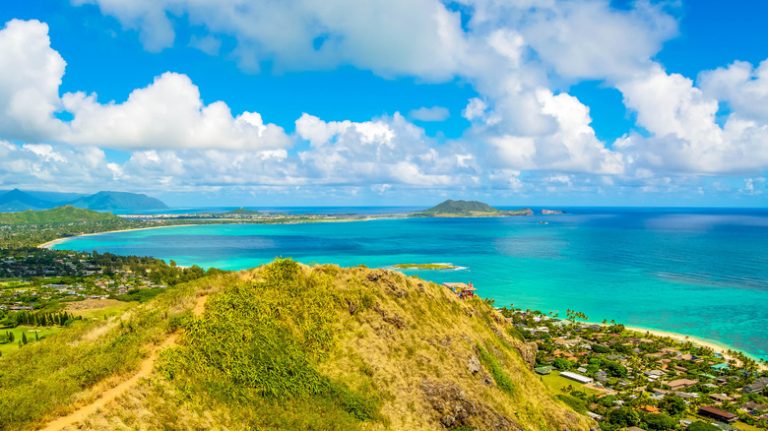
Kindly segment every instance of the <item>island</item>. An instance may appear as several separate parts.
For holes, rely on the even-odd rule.
[[[406,270],[451,270],[460,269],[461,267],[448,263],[403,263],[394,265],[391,267],[395,269]]]
[[[499,210],[485,203],[477,201],[451,200],[447,200],[429,209],[412,214],[415,216],[426,217],[488,217],[511,216],[528,216],[533,215],[533,211],[529,208],[514,210]]]

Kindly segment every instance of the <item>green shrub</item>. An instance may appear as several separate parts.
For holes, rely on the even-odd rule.
[[[510,394],[514,392],[514,386],[511,380],[507,375],[497,358],[481,346],[478,345],[477,348],[480,361],[488,370],[499,388]]]

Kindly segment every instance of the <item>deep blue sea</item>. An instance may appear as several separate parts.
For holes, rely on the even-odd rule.
[[[344,266],[361,265],[384,267],[399,263],[452,263],[466,269],[449,271],[414,271],[410,273],[435,281],[472,281],[483,297],[494,298],[497,304],[564,313],[569,308],[585,312],[591,321],[614,320],[630,325],[677,332],[727,344],[768,360],[768,209],[678,209],[572,208],[567,215],[468,219],[405,219],[284,225],[205,225],[122,232],[74,238],[57,245],[56,249],[91,250],[127,255],[147,255],[174,260],[182,265],[238,269],[258,266],[279,256],[291,257],[305,263],[336,263]],[[335,213],[363,212],[353,208]],[[398,212],[388,208],[381,213]]]

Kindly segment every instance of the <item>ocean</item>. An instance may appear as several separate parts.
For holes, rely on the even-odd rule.
[[[593,321],[613,320],[629,325],[681,333],[726,344],[760,358],[768,359],[768,209],[677,209],[571,208],[566,215],[492,218],[424,218],[283,225],[202,225],[111,233],[73,238],[54,246],[58,249],[107,252],[125,255],[146,255],[175,261],[181,265],[241,269],[257,266],[279,257],[290,257],[304,263],[334,263],[347,266],[385,267],[400,263],[449,263],[460,266],[460,270],[407,272],[436,282],[453,281],[473,282],[482,297],[495,299],[495,304],[557,312],[563,317],[567,308],[584,312]],[[389,208],[380,213],[397,212]],[[353,207],[343,212],[357,212]],[[378,213],[369,208],[367,214]]]

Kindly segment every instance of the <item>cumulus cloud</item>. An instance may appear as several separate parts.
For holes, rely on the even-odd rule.
[[[116,148],[203,148],[265,150],[289,147],[292,143],[281,127],[263,122],[260,113],[246,112],[233,116],[227,104],[221,101],[204,105],[198,87],[184,74],[166,73],[158,77],[147,87],[134,90],[124,102],[99,103],[95,94],[69,93],[59,96],[59,89],[66,64],[59,54],[51,48],[47,25],[36,21],[11,20],[0,32],[0,68],[14,72],[0,75],[0,138],[34,140],[44,140]],[[56,112],[67,112],[74,118],[70,121],[62,121],[56,118]]]
[[[454,74],[466,49],[459,15],[450,11],[438,0],[380,0],[361,2],[342,0],[293,0],[278,2],[267,0],[233,0],[225,2],[213,0],[161,0],[125,2],[121,0],[76,0],[76,4],[96,4],[104,14],[115,16],[125,27],[139,29],[144,44],[150,51],[171,47],[174,42],[174,31],[169,16],[185,16],[191,23],[206,27],[212,34],[233,36],[238,43],[234,53],[245,68],[258,69],[262,61],[270,60],[280,67],[293,69],[330,68],[343,64],[358,66],[386,76],[409,74],[444,80]]]
[[[749,62],[737,61],[727,67],[701,73],[698,79],[700,87],[705,94],[727,103],[735,113],[742,117],[753,120],[768,122],[768,60],[764,60],[758,67],[753,67]]]
[[[62,128],[62,124],[53,118],[53,113],[60,108],[59,89],[66,64],[58,52],[51,48],[47,25],[35,20],[28,21],[10,20],[0,31],[0,68],[3,72],[0,76],[0,137],[12,139],[25,139],[34,140],[53,136]]]
[[[616,143],[615,147],[622,151],[637,166],[663,171],[697,173],[734,173],[764,170],[768,165],[768,123],[755,119],[756,111],[749,106],[743,114],[740,104],[743,99],[759,99],[760,93],[751,89],[759,80],[744,80],[742,88],[724,86],[723,82],[735,82],[724,78],[733,71],[722,70],[702,74],[707,92],[695,86],[692,80],[678,74],[669,74],[657,64],[646,72],[618,85],[624,96],[625,104],[637,113],[637,123],[650,132],[650,136],[631,134]],[[723,125],[718,124],[716,117],[721,103],[713,96],[727,87],[730,98],[739,101],[733,105],[733,111],[726,118]]]
[[[425,136],[423,130],[410,123],[398,112],[392,116],[365,122],[337,121],[326,121],[306,113],[295,122],[298,136],[312,143],[310,150],[299,152],[299,158],[306,169],[308,175],[333,184],[353,184],[361,182],[380,184],[398,183],[422,187],[456,185],[472,179],[475,170],[473,155],[460,147],[437,148]]]
[[[166,73],[156,78],[149,86],[133,91],[125,102],[101,104],[96,100],[96,96],[79,93],[68,93],[63,96],[63,105],[74,117],[69,124],[69,131],[61,139],[73,143],[108,146],[115,148],[194,148],[249,149],[256,150],[288,147],[291,142],[280,126],[264,123],[259,113],[246,112],[234,117],[226,104],[220,101],[206,105],[202,102],[199,90],[185,74]]]

